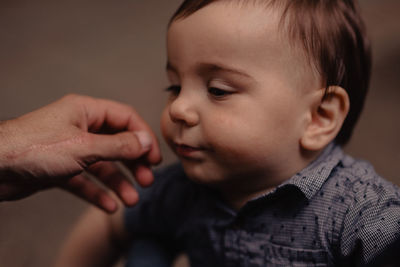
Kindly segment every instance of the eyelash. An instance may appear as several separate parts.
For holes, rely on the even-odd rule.
[[[181,88],[181,86],[177,85],[172,85],[168,87],[164,90],[168,92],[169,92],[174,95],[179,95]]]
[[[214,87],[209,87],[208,89],[208,93],[215,98],[220,99],[232,94],[232,92],[221,89]],[[173,85],[166,88],[165,91],[169,92],[174,95],[178,96],[181,90],[181,86],[177,85]]]
[[[213,87],[209,87],[208,89],[208,93],[212,95],[213,97],[218,98],[223,98],[227,96],[232,94],[232,92],[217,88]]]

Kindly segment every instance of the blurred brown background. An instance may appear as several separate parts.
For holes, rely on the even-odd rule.
[[[61,0],[55,1],[1,0],[0,5],[0,120],[15,117],[44,105],[72,92],[122,101],[134,106],[161,138],[158,119],[165,99],[163,91],[166,81],[164,71],[166,22],[182,0],[167,0],[73,1]],[[388,179],[400,185],[400,119],[400,17],[398,13],[400,6],[399,0],[360,0],[374,48],[374,65],[371,89],[363,115],[350,144],[346,150],[354,156],[366,159],[373,163],[379,173]],[[51,190],[18,202],[0,202],[0,266],[15,267],[29,266],[36,267],[50,266],[60,245],[74,222],[87,205],[81,201],[59,190]],[[171,162],[174,158],[162,142],[162,147],[166,162]]]

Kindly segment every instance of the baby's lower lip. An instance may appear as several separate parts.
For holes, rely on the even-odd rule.
[[[185,145],[175,145],[176,151],[177,154],[184,157],[191,157],[195,156],[196,153],[200,151],[204,150],[204,149],[196,147],[193,147]]]

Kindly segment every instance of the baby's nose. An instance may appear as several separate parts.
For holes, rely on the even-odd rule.
[[[182,93],[176,97],[170,104],[169,109],[169,114],[172,121],[176,123],[180,123],[192,128],[194,126],[199,123],[199,115],[194,102],[195,99],[194,96],[188,95],[183,95]]]

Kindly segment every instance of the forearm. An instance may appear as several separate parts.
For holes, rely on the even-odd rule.
[[[55,265],[57,267],[68,267],[72,266],[77,267],[88,267],[92,266],[101,267],[112,266],[122,253],[122,242],[119,238],[115,228],[115,224],[112,223],[113,218],[101,211],[93,208],[86,213],[74,228],[72,232],[68,237],[66,242],[62,249]],[[119,213],[112,216],[123,216]]]

